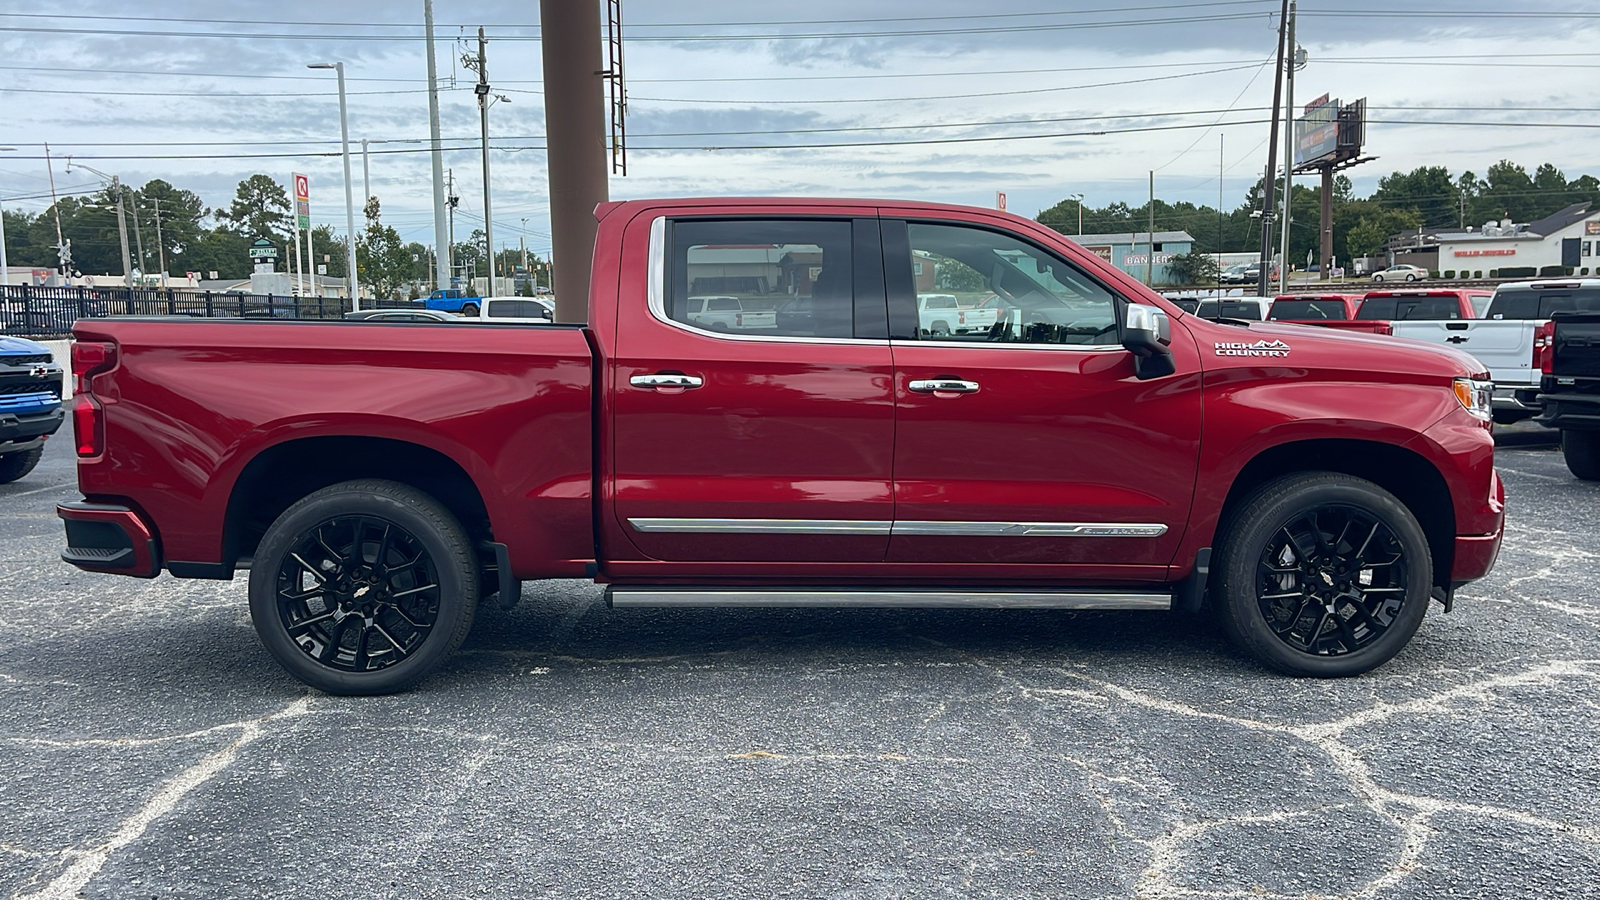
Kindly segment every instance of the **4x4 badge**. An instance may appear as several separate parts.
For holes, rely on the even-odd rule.
[[[1219,342],[1214,344],[1215,354],[1219,356],[1260,357],[1272,357],[1283,358],[1288,356],[1291,348],[1287,343],[1281,340],[1270,341],[1263,339],[1253,343],[1235,342]]]

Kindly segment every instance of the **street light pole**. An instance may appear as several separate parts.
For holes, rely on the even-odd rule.
[[[479,80],[475,89],[479,100],[481,120],[482,161],[484,188],[485,247],[488,252],[489,296],[496,294],[495,280],[497,275],[495,255],[493,249],[493,231],[491,201],[490,162],[488,112],[491,101],[486,65],[486,39],[484,27],[478,28],[478,47],[477,65]]]
[[[124,268],[126,286],[131,290],[133,286],[133,280],[128,237],[123,202],[123,190],[118,176],[110,175],[88,166],[78,163],[78,167],[105,178],[110,179],[115,199],[122,261]],[[0,250],[0,270],[4,269],[4,253]],[[73,163],[72,158],[68,157],[67,171],[70,173]],[[0,242],[3,242],[3,231],[0,231]]]
[[[5,242],[3,203],[0,203],[0,287],[8,286],[9,282],[9,273]],[[15,147],[0,147],[0,152],[15,151]]]
[[[1085,195],[1081,192],[1073,195],[1076,199],[1077,203],[1078,223],[1078,228],[1077,232],[1080,237],[1083,233],[1083,200]]]
[[[348,132],[347,105],[343,62],[308,64],[309,69],[334,69],[337,75],[339,98],[343,165],[347,220],[347,264],[352,310],[360,311],[359,283],[356,256],[351,156]]]

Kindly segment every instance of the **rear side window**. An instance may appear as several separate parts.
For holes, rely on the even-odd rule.
[[[508,300],[489,302],[486,314],[486,318],[541,318],[545,312],[545,308],[534,300]]]
[[[1345,302],[1336,300],[1280,300],[1273,303],[1269,318],[1273,320],[1345,320],[1347,316]]]
[[[1491,303],[1493,295],[1489,293],[1470,294],[1469,298],[1473,311],[1475,317],[1482,318],[1486,315]]]
[[[793,337],[852,337],[853,329],[852,225],[849,221],[814,219],[745,219],[741,220],[674,221],[670,226],[667,249],[667,287],[664,312],[669,319],[700,330],[737,335]]]

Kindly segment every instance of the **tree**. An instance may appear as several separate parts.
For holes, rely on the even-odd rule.
[[[266,237],[286,245],[290,227],[290,201],[284,188],[268,175],[256,174],[240,182],[236,190],[235,198],[226,212],[219,213],[219,218],[251,238]]]
[[[1386,248],[1389,237],[1404,231],[1417,229],[1422,223],[1420,215],[1412,210],[1396,210],[1379,208],[1363,216],[1350,230],[1347,237],[1348,252],[1354,256],[1376,255]]]
[[[1196,250],[1185,254],[1174,255],[1168,264],[1168,268],[1179,284],[1186,285],[1213,284],[1217,283],[1220,272],[1215,256]]]
[[[369,197],[364,208],[366,228],[357,242],[357,262],[361,282],[370,286],[375,297],[385,299],[394,297],[400,288],[415,279],[418,267],[409,249],[405,246],[396,230],[381,223],[380,201],[375,197]]]
[[[159,267],[159,260],[164,249],[169,273],[181,273],[187,271],[209,271],[193,266],[184,253],[201,238],[203,229],[201,222],[208,212],[199,196],[189,190],[180,190],[162,179],[151,179],[129,198],[139,203],[141,217],[146,223],[148,233],[144,235],[149,257],[153,268]],[[154,227],[158,216],[160,228]]]
[[[1397,210],[1411,209],[1417,212],[1423,225],[1436,227],[1457,224],[1459,216],[1459,188],[1445,166],[1426,166],[1417,168],[1408,173],[1396,172],[1380,179],[1378,189],[1372,196],[1372,201]]]
[[[343,235],[331,226],[323,224],[313,227],[311,231],[312,241],[312,252],[315,258],[309,265],[310,271],[315,272],[317,264],[327,266],[326,277],[337,278],[345,278],[348,272],[346,243]]]

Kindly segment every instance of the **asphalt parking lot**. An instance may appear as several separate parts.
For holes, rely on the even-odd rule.
[[[76,497],[69,439],[57,438],[36,473],[0,490],[0,891],[11,897],[986,897],[1594,897],[1600,880],[1600,485],[1576,482],[1535,426],[1519,426],[1499,455],[1511,507],[1507,541],[1495,573],[1464,591],[1450,616],[1436,607],[1407,652],[1370,676],[1337,682],[1286,680],[1233,655],[1211,627],[1160,613],[817,611],[610,611],[586,582],[538,584],[513,612],[485,612],[461,653],[412,694],[353,700],[309,693],[271,663],[248,623],[243,579],[230,583],[92,576],[60,564],[55,502]]]

